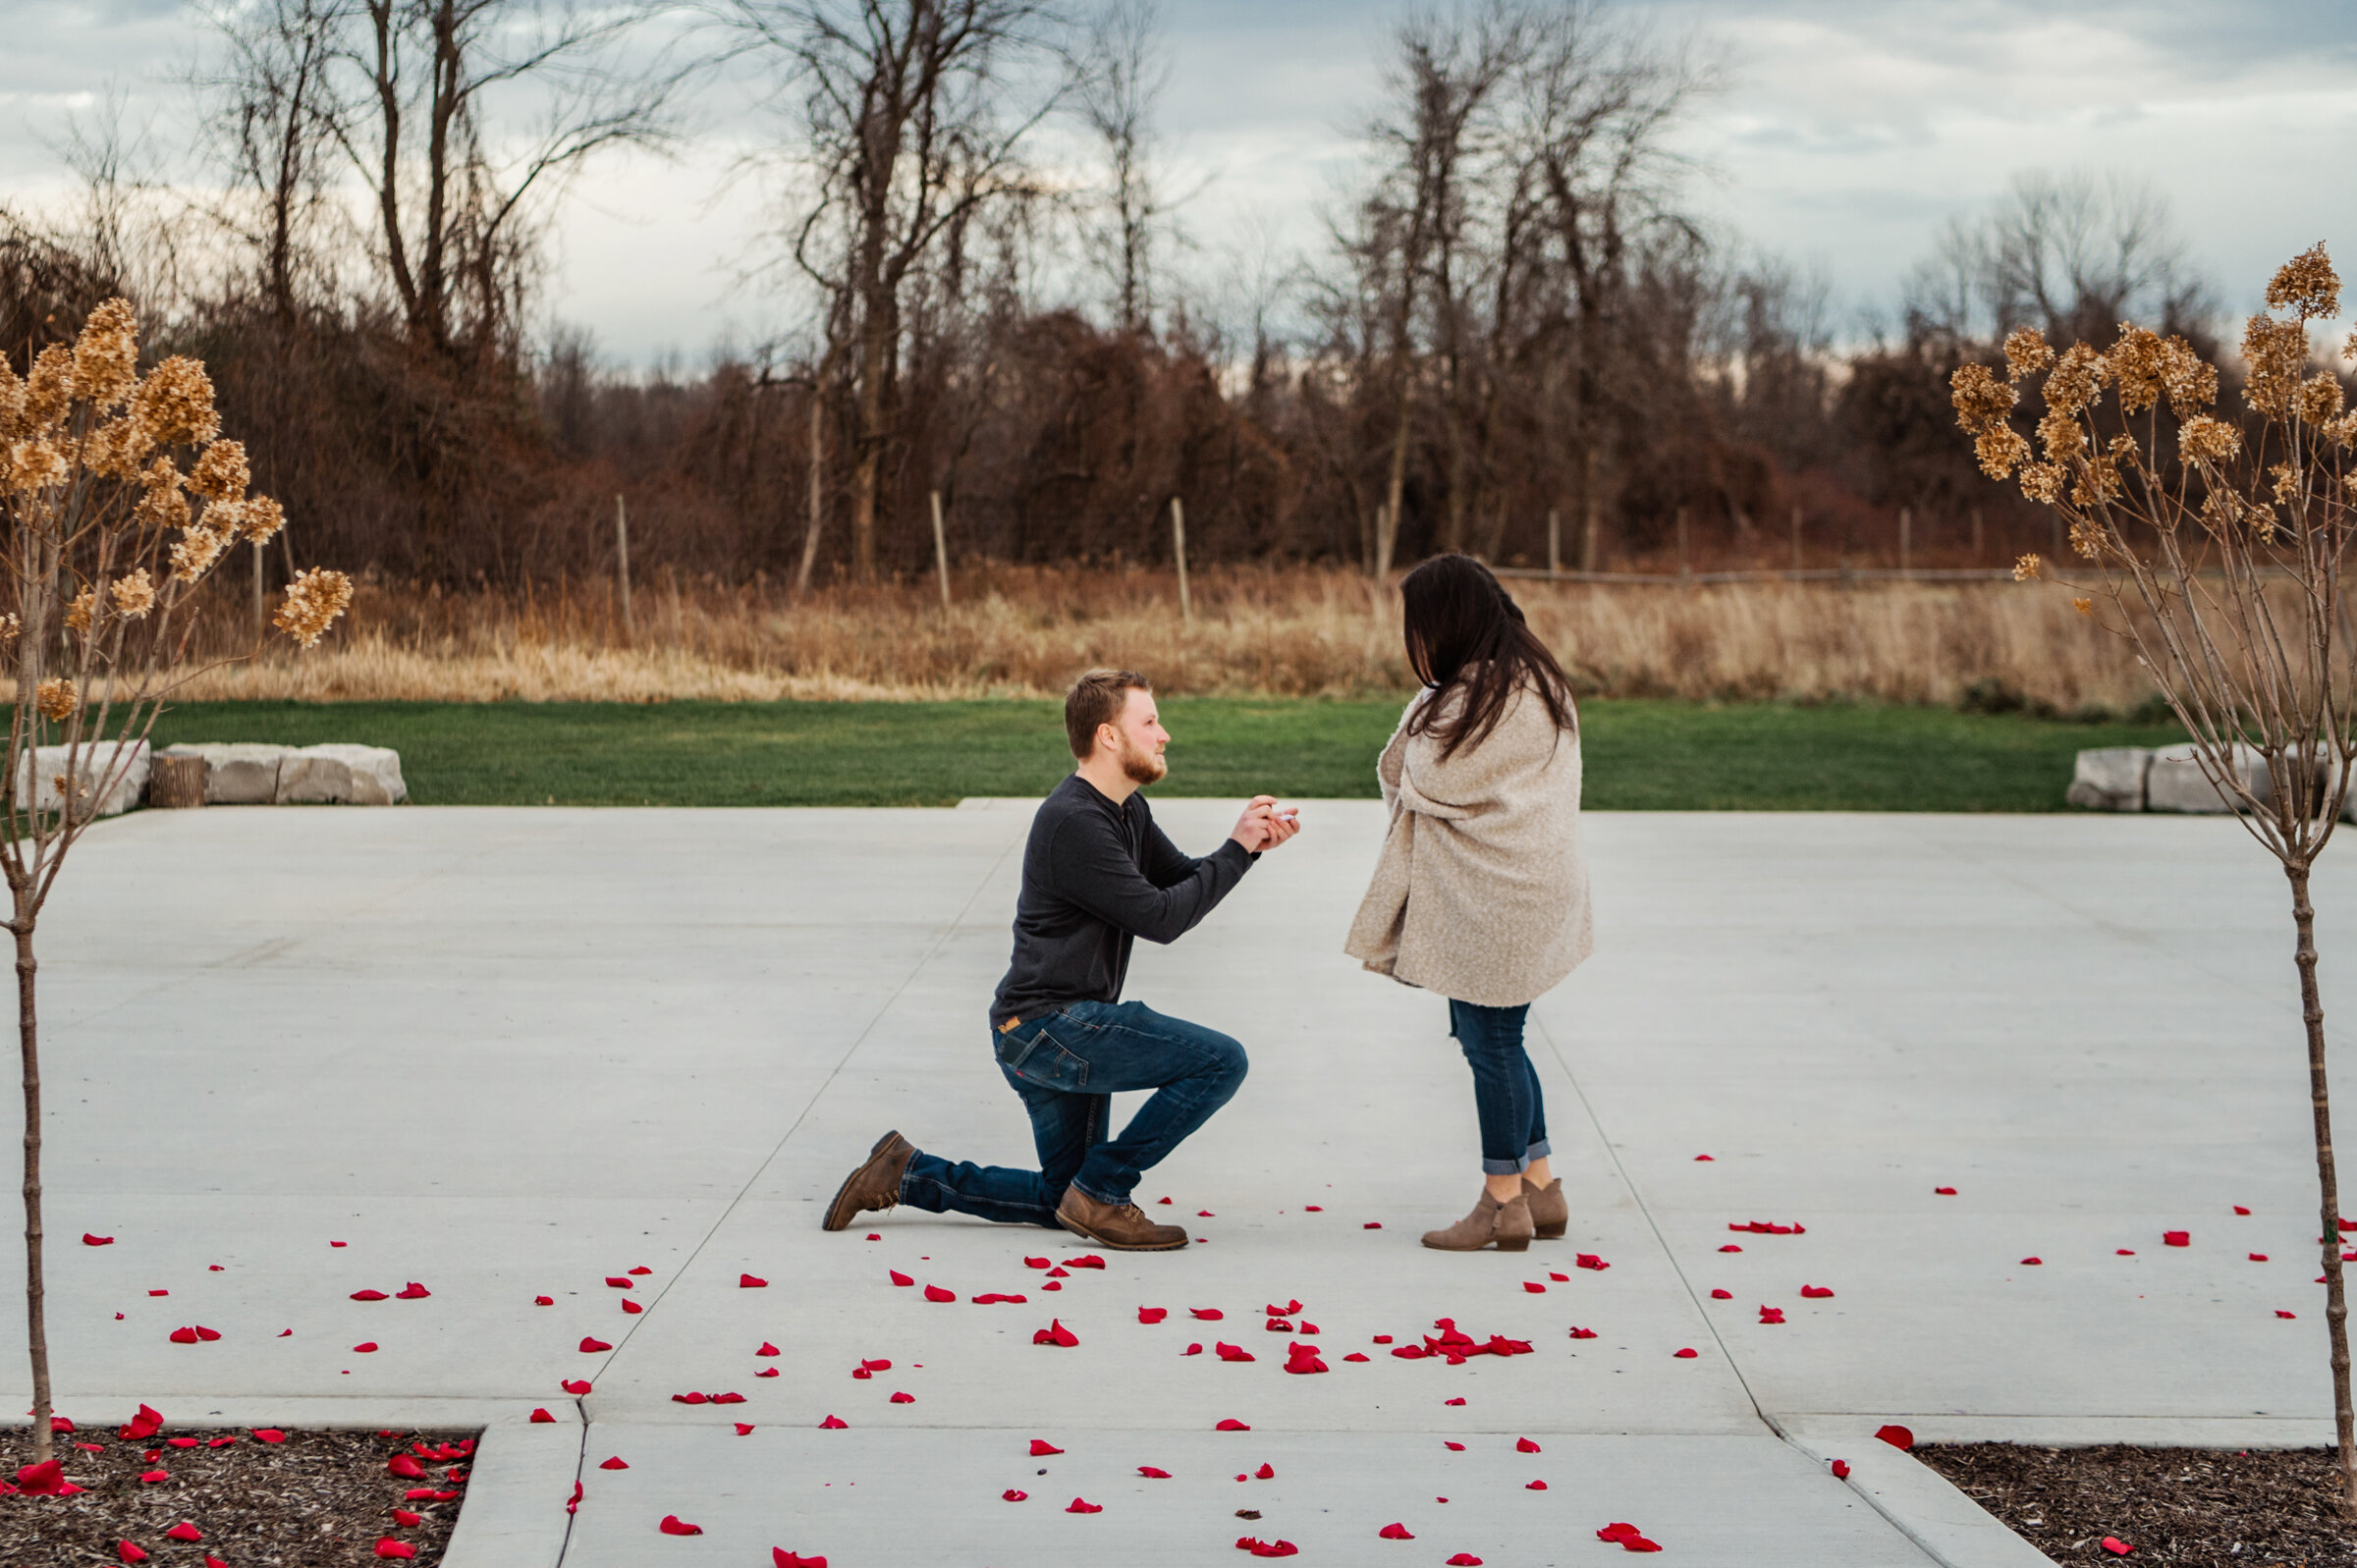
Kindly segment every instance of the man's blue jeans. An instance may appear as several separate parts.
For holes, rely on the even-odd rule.
[[[955,1163],[921,1151],[913,1156],[901,1184],[901,1202],[927,1212],[958,1212],[993,1220],[1061,1228],[1055,1215],[1068,1184],[1105,1205],[1126,1204],[1142,1172],[1160,1162],[1233,1097],[1248,1069],[1241,1044],[1214,1030],[1157,1013],[1140,1002],[1077,1001],[1062,1005],[992,1039],[999,1065],[1030,1113],[1040,1170]],[[1110,1094],[1155,1089],[1118,1138],[1109,1138]]]
[[[1450,1000],[1451,1033],[1459,1043],[1473,1075],[1485,1175],[1505,1175],[1526,1170],[1532,1161],[1552,1154],[1545,1129],[1543,1099],[1535,1071],[1522,1043],[1528,1006],[1495,1007]]]

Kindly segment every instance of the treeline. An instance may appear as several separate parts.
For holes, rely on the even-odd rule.
[[[803,584],[929,569],[936,501],[953,560],[1164,563],[1178,497],[1195,560],[1346,563],[1379,572],[1443,548],[1564,568],[1895,565],[1903,509],[1916,565],[1995,565],[2047,543],[2049,523],[1978,476],[1948,407],[1947,375],[2020,322],[2103,340],[2127,315],[2201,341],[2211,308],[2152,196],[2085,177],[2025,176],[1995,208],[1933,239],[1895,318],[1859,344],[1818,282],[1715,233],[1697,216],[1676,134],[1722,81],[1706,42],[1656,37],[1598,0],[1473,0],[1395,27],[1357,186],[1312,255],[1256,258],[1214,288],[1178,265],[1187,214],[1154,125],[1166,62],[1155,0],[728,0],[704,31],[657,33],[670,14],[547,0],[255,0],[220,9],[209,64],[187,82],[201,133],[178,181],[144,178],[104,127],[76,143],[82,211],[0,214],[0,344],[21,364],[113,292],[136,298],[158,350],[201,355],[261,487],[284,500],[304,556],[422,582],[518,584],[613,570],[620,496],[636,570]],[[721,69],[761,95],[774,224],[763,283],[805,328],[694,375],[611,373],[576,333],[532,334],[549,196],[607,153],[678,135],[685,96]]]

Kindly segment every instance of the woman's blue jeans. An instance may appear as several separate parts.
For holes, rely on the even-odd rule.
[[[901,1201],[926,1212],[959,1212],[988,1219],[1062,1228],[1055,1215],[1068,1185],[1106,1205],[1127,1204],[1141,1173],[1163,1160],[1233,1096],[1247,1072],[1241,1044],[1217,1031],[1155,1012],[1143,1004],[1079,1001],[1062,1005],[992,1039],[999,1065],[1030,1115],[1040,1170],[953,1162],[919,1150],[911,1159],[901,1185]],[[1109,1136],[1110,1096],[1115,1091],[1156,1090],[1117,1138]]]
[[[1450,1000],[1451,1033],[1458,1041],[1472,1072],[1482,1147],[1482,1170],[1490,1176],[1525,1171],[1533,1161],[1552,1154],[1545,1130],[1543,1099],[1537,1076],[1522,1043],[1528,1006],[1495,1007]]]

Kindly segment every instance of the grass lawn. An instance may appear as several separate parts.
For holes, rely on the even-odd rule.
[[[950,805],[962,795],[1041,795],[1069,768],[1058,703],[1009,700],[907,703],[439,704],[253,702],[182,705],[158,722],[157,741],[367,742],[399,749],[412,800],[421,804],[727,805]],[[2075,750],[2090,746],[2164,743],[2181,737],[2172,726],[2099,725],[1891,706],[1704,705],[1670,701],[1595,701],[1582,706],[1587,806],[1599,809],[1905,810],[2025,812],[2061,810]],[[1159,705],[1173,738],[1163,795],[1374,796],[1373,761],[1398,716],[1393,702],[1172,698]]]

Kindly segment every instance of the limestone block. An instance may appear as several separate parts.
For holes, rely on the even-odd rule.
[[[281,760],[294,749],[283,745],[252,743],[196,743],[165,747],[161,754],[202,756],[209,765],[205,799],[206,805],[266,805],[276,802]]]
[[[127,810],[142,801],[151,770],[148,743],[143,740],[126,745],[112,741],[81,746],[74,771],[78,793],[95,791],[102,781],[120,771],[122,777],[94,803],[93,816],[111,816]],[[55,811],[62,801],[57,782],[67,773],[69,747],[41,746],[21,761],[16,798],[22,804],[29,794],[33,809]]]
[[[291,750],[281,762],[278,779],[277,803],[320,802],[364,805],[398,804],[408,798],[398,754],[394,749],[354,744],[330,743]]]
[[[2191,742],[2155,750],[2147,777],[2146,805],[2150,811],[2201,814],[2223,814],[2235,809],[2203,773]],[[2271,784],[2265,760],[2255,747],[2237,746],[2233,758],[2242,781],[2263,803],[2270,798]]]
[[[2098,810],[2132,812],[2145,810],[2147,778],[2154,755],[2149,747],[2111,747],[2081,750],[2077,753],[2073,780],[2065,795],[2068,804]]]

